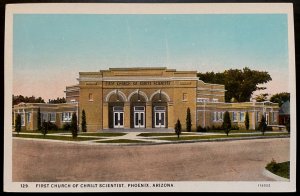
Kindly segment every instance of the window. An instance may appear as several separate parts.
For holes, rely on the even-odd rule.
[[[63,117],[63,122],[70,122],[72,117],[72,116],[71,112],[65,112],[64,111],[63,115],[62,119]]]
[[[245,118],[245,113],[244,112],[240,112],[240,117],[239,121],[242,122],[244,122]]]
[[[237,112],[232,112],[232,118],[235,123],[237,120]]]
[[[89,101],[93,101],[93,94],[91,93],[89,93]]]
[[[209,99],[207,98],[197,98],[197,102],[204,103],[209,101]]]
[[[27,122],[30,123],[31,121],[31,114],[32,113],[28,112],[27,117]]]
[[[166,109],[166,107],[164,106],[155,106],[154,109],[156,111],[165,111]]]
[[[57,121],[56,120],[56,113],[52,112],[53,113],[48,113],[48,121],[53,122]]]
[[[223,112],[218,112],[217,115],[217,120],[219,121],[223,121]]]
[[[256,111],[256,121],[259,122],[260,121],[259,116],[260,116],[258,111],[257,113]]]
[[[41,113],[41,122],[45,121],[46,123],[48,120],[48,113]]]
[[[183,93],[183,101],[187,101],[187,93]]]
[[[25,117],[23,112],[21,115],[20,113],[21,119],[21,126],[25,126]]]
[[[213,121],[217,121],[217,112],[214,112],[213,115]]]
[[[276,113],[274,112],[272,112],[272,120],[273,122],[277,122],[276,115]]]

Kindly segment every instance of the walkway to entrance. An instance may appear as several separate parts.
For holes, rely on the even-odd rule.
[[[134,132],[143,132],[160,133],[174,133],[174,129],[162,128],[155,128],[147,129],[143,128],[143,129],[138,128],[124,129],[113,128],[109,129],[105,129],[100,132],[108,133],[121,132],[127,133]]]

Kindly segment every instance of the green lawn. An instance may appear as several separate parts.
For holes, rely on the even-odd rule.
[[[62,133],[66,133],[64,134],[70,133],[71,135],[71,131],[67,130],[69,131],[63,130],[48,130],[48,134]],[[27,131],[22,131],[19,133],[40,133],[42,132],[37,130],[35,131],[29,131],[25,130]],[[14,130],[13,133],[17,134],[16,130],[15,132]]]
[[[13,137],[29,138],[38,139],[49,139],[56,140],[73,141],[82,141],[103,139],[104,138],[92,137],[80,137],[80,136],[74,139],[73,140],[72,136],[68,136],[54,135],[46,135],[44,138],[44,135],[40,134],[42,135],[26,134],[13,134]]]
[[[142,133],[136,136],[150,137],[153,136],[176,136],[175,132],[173,133]],[[180,135],[194,135],[196,134],[192,132],[190,133],[183,133]]]
[[[276,175],[289,179],[290,177],[290,161],[288,161],[286,162],[279,163],[273,162],[269,163],[266,167],[266,169],[275,174]]]
[[[165,137],[153,138],[151,139],[166,140],[171,141],[188,140],[193,140],[210,139],[228,138],[246,137],[259,136],[264,136],[261,134],[240,134],[230,135],[229,133],[229,136],[223,135],[212,135],[194,136],[180,136],[179,138],[175,137]],[[264,137],[265,136],[273,136],[288,135],[288,133],[265,133]]]
[[[126,135],[126,133],[81,133],[83,132],[79,133],[79,135],[84,136],[98,136],[109,137],[113,137]]]
[[[97,141],[97,143],[152,143],[150,142],[137,140],[123,139],[119,139],[117,140],[111,140],[101,141]]]
[[[230,133],[262,133],[260,131],[252,130],[231,130]],[[210,133],[208,132],[215,133],[224,133],[224,130],[210,130],[206,132]]]

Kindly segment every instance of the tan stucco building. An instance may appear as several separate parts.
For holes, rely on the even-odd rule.
[[[111,68],[107,70],[101,70],[98,72],[79,72],[78,85],[68,86],[65,91],[67,103],[63,104],[24,104],[14,106],[14,114],[21,113],[27,121],[26,113],[34,120],[36,107],[40,107],[43,113],[51,113],[50,118],[60,127],[67,122],[65,116],[70,112],[76,112],[80,123],[82,110],[86,111],[87,130],[90,132],[101,131],[107,129],[122,129],[122,131],[133,129],[141,129],[150,130],[154,128],[159,129],[173,129],[178,118],[181,122],[184,130],[185,127],[187,108],[190,108],[192,124],[192,130],[196,130],[197,126],[207,127],[220,126],[222,122],[225,111],[229,111],[232,119],[232,123],[239,127],[243,128],[246,112],[249,112],[250,124],[250,129],[256,129],[263,113],[266,117],[269,125],[274,125],[278,124],[278,104],[268,102],[260,103],[251,102],[239,103],[225,103],[225,89],[224,85],[205,83],[197,78],[197,71],[178,71],[174,69],[168,69],[164,67],[156,68]],[[25,120],[26,129],[36,129],[36,124],[32,121],[29,127]],[[55,113],[55,119],[51,116]]]

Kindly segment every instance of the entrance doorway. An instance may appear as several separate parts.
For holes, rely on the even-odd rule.
[[[124,114],[123,107],[119,106],[115,106],[114,108],[113,106],[113,127],[116,128],[123,128],[124,126]]]
[[[134,128],[145,128],[145,107],[143,106],[135,106],[134,109]]]
[[[165,119],[166,119],[165,117],[166,107],[162,106],[156,106],[154,107],[155,113],[154,111],[155,115],[155,128],[165,128],[166,126]]]

